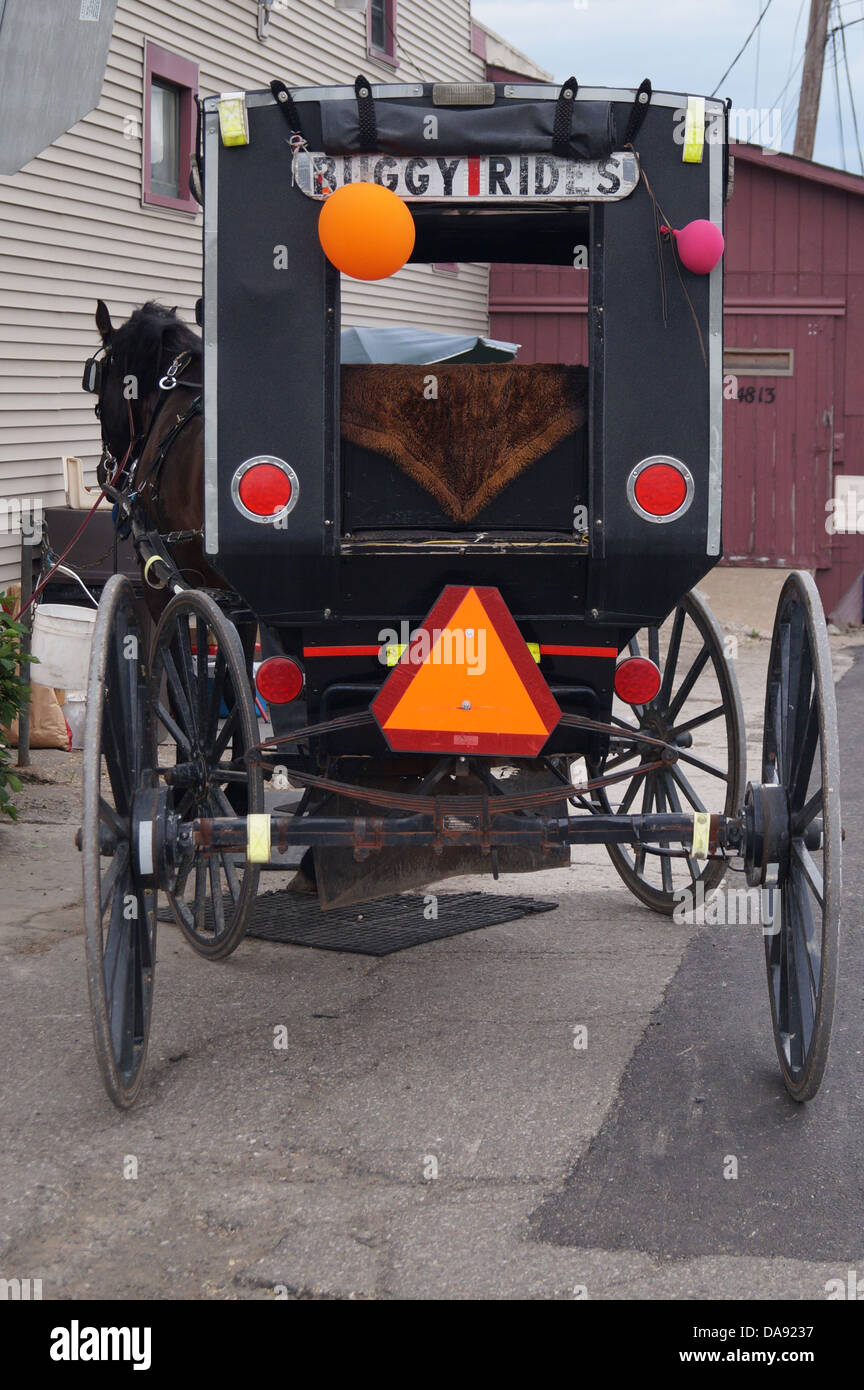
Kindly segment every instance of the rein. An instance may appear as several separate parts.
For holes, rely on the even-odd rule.
[[[138,479],[138,470],[152,438],[157,422],[172,391],[178,386],[190,390],[202,390],[202,383],[183,380],[179,377],[192,360],[193,352],[186,350],[176,357],[158,382],[159,397],[145,430],[135,434],[131,401],[127,401],[129,412],[131,442],[123,464],[114,477],[125,477],[122,489],[112,488],[113,498],[131,522],[137,514],[148,530],[150,521],[141,494],[149,488],[147,502],[153,509],[156,528],[164,542],[177,544],[200,537],[202,527],[163,534],[159,525],[159,485],[165,461],[171,448],[186,426],[203,411],[201,396],[197,397],[161,440],[143,475]],[[134,457],[128,462],[134,450]]]

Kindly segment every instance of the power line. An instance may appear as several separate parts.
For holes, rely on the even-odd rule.
[[[864,175],[864,155],[862,149],[853,94],[844,30],[848,26],[844,25],[841,29],[841,40],[843,57],[846,73],[850,104],[859,162]]]
[[[843,125],[837,60],[836,39],[832,33],[831,37],[833,60],[832,66],[834,71],[837,112],[840,139],[842,166],[845,170],[846,165],[845,144]]]
[[[765,15],[770,7],[772,0],[768,0],[741,48],[714,88],[710,95],[715,96],[719,88],[733,69],[747,48],[751,40],[758,29]]]

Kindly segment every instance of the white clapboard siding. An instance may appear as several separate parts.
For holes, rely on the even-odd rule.
[[[453,80],[482,77],[484,62],[470,51],[470,0],[399,0],[396,19],[401,61],[396,69],[367,56],[365,15],[337,10],[331,0],[288,0],[274,5],[267,43],[257,39],[255,0],[119,0],[103,89],[98,107],[15,175],[0,178],[0,588],[18,575],[20,537],[5,524],[11,500],[38,498],[45,507],[63,502],[61,456],[69,452],[84,459],[90,483],[100,447],[92,400],[79,390],[83,362],[97,345],[93,316],[97,297],[105,298],[117,323],[145,300],[156,297],[193,322],[201,275],[201,217],[141,205],[144,44],[146,38],[199,64],[201,94],[264,87],[277,75],[292,85],[351,81],[361,71],[374,81]],[[343,280],[343,323],[365,325],[407,322],[445,330],[486,332],[488,325],[488,278],[485,266],[464,266],[455,277],[416,265],[379,284]]]

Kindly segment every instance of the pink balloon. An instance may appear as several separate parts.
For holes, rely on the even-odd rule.
[[[679,230],[673,230],[677,245],[678,254],[683,265],[694,273],[707,274],[715,267],[723,254],[725,245],[723,234],[715,224],[707,220],[699,219],[689,223]]]

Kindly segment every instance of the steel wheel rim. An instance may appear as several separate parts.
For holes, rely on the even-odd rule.
[[[776,931],[765,939],[765,954],[774,1038],[785,1086],[795,1100],[810,1100],[819,1089],[827,1061],[835,999],[839,954],[839,920],[841,899],[839,761],[835,699],[830,653],[818,589],[809,575],[793,572],[785,584],[779,600],[769,662],[765,712],[762,782],[787,788],[792,836],[787,877],[773,893]],[[804,832],[821,818],[823,843],[819,849],[807,849]]]
[[[123,576],[113,576],[104,590],[93,638],[86,713],[81,842],[88,982],[97,1055],[107,1091],[120,1109],[132,1105],[141,1087],[149,1037],[154,977],[156,933],[156,891],[138,883],[131,843],[131,804],[134,791],[153,785],[143,636],[135,611],[132,587]],[[112,853],[102,853],[106,843],[115,845]],[[127,641],[135,638],[135,655]]]

